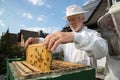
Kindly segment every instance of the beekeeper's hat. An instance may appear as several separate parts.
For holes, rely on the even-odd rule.
[[[67,18],[69,16],[80,14],[88,12],[88,11],[81,10],[83,9],[77,5],[73,4],[73,5],[67,7],[66,10],[66,16],[63,18]]]

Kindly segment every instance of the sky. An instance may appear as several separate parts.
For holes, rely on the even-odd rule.
[[[0,35],[5,32],[8,28],[10,33],[15,33],[15,34],[19,33],[21,29],[33,31],[38,31],[43,30],[43,32],[47,33],[51,33],[53,32],[62,30],[62,29],[66,24],[66,20],[62,18],[65,16],[65,11],[67,7],[73,4],[80,5],[81,7],[89,0],[0,0]]]

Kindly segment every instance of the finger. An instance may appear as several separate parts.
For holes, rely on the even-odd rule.
[[[50,35],[49,35],[45,38],[44,43],[44,45],[47,50],[48,46],[50,39]]]
[[[25,47],[26,49],[31,42],[31,38],[27,38],[29,39],[25,42]]]
[[[56,40],[51,49],[51,51],[54,51],[58,46],[58,45],[62,43],[61,40],[62,39],[57,39],[59,40]]]
[[[56,40],[55,37],[52,37],[49,42],[48,46],[48,50],[51,51],[51,49]]]
[[[31,38],[27,38],[29,39],[25,42],[25,46],[27,49],[28,45],[35,43],[35,40],[37,39],[33,38],[29,37]]]
[[[25,50],[28,46],[28,43],[25,43],[24,49],[25,47]]]

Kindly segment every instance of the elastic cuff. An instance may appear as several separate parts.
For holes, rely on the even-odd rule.
[[[80,37],[81,39],[81,35],[78,33],[74,33],[74,43],[79,44],[79,42],[81,41]]]
[[[39,43],[43,43],[44,42],[44,38],[39,38]]]

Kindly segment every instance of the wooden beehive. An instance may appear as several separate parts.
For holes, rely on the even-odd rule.
[[[51,51],[50,53],[47,49],[44,48],[43,44],[32,44],[34,45],[29,45],[26,51],[26,63],[27,63],[37,68],[41,71],[45,72],[49,72],[50,70],[50,68],[52,57]]]
[[[95,80],[95,70],[86,65],[82,64],[78,64],[67,62],[62,61],[58,60],[52,60],[52,56],[51,53],[44,48],[43,44],[36,44],[28,46],[28,47],[26,51],[26,60],[20,59],[22,60],[17,59],[8,61],[7,64],[7,76],[9,80],[75,80],[73,79],[78,80]],[[90,77],[88,79],[86,76],[86,75]],[[84,73],[84,77],[83,75]]]
[[[63,77],[64,78],[59,80],[64,80],[64,79],[65,77],[64,75],[69,75],[66,77],[70,77],[69,74],[74,73],[75,73],[75,77],[76,75],[76,73],[81,72],[83,70],[87,69],[89,72],[89,67],[86,65],[82,64],[78,64],[67,62],[62,61],[58,60],[52,60],[52,62],[50,68],[51,69],[50,72],[46,72],[42,71],[35,67],[29,64],[25,61],[14,61],[10,63],[9,62],[9,67],[11,71],[14,76],[14,79],[11,78],[10,80],[39,80],[37,79],[42,80],[58,80],[54,77],[57,76],[58,76],[58,78],[63,75]],[[74,80],[70,78],[71,79],[65,79],[66,80]],[[81,79],[84,80],[89,80],[87,79]],[[93,79],[88,79],[91,80],[95,80]],[[80,76],[79,74],[78,76]],[[79,80],[78,78],[77,80]]]

